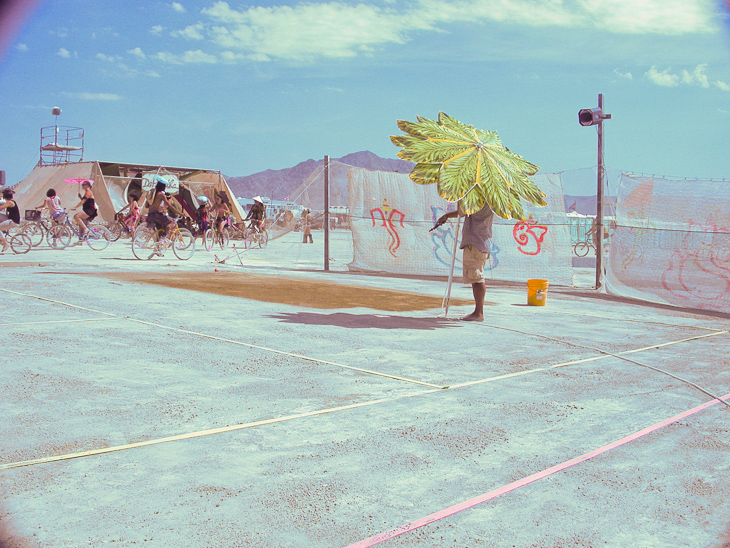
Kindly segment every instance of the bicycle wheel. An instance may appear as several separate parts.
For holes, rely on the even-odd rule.
[[[49,230],[46,237],[49,246],[54,249],[63,249],[69,246],[71,241],[72,235],[71,229],[67,226],[63,225],[54,225]]]
[[[19,254],[25,254],[31,249],[32,245],[30,237],[26,233],[20,232],[9,239],[10,246],[14,253]]]
[[[175,232],[172,237],[172,248],[176,257],[181,260],[187,260],[192,256],[195,250],[195,238],[189,230],[183,228]]]
[[[269,236],[268,232],[265,228],[258,236],[258,242],[259,248],[265,248],[267,245],[269,240]]]
[[[252,240],[254,233],[251,229],[247,229],[244,233],[243,246],[244,249],[250,249],[252,246]]]
[[[86,234],[86,241],[90,248],[96,251],[100,251],[106,249],[113,239],[112,233],[106,228],[100,225],[93,225],[88,227]]]
[[[235,225],[230,225],[227,229],[229,233],[229,239],[237,241],[245,239],[245,235],[239,227]]]
[[[583,257],[587,255],[591,247],[587,242],[577,242],[574,247],[574,253],[579,257]]]
[[[108,223],[106,228],[108,229],[111,234],[113,239],[110,241],[115,241],[119,240],[126,231],[124,226],[118,221],[113,221]]]
[[[215,240],[215,235],[213,229],[208,228],[203,235],[203,246],[206,251],[211,251],[213,247]]]
[[[42,243],[45,238],[46,234],[46,229],[40,222],[36,222],[30,221],[25,224],[22,228],[22,233],[26,234],[29,238],[33,247],[36,247]]]
[[[224,228],[218,236],[218,242],[217,242],[221,249],[224,249],[228,247],[230,240],[230,238],[229,233],[227,228]]]
[[[137,231],[132,241],[132,251],[135,257],[140,260],[149,260],[157,253],[156,244],[156,232],[147,228],[144,228]]]

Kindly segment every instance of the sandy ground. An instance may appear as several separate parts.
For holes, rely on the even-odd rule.
[[[3,347],[0,414],[0,512],[4,547],[148,546],[225,547],[345,547],[389,531],[378,545],[392,547],[593,547],[728,547],[729,531],[730,408],[712,398],[730,393],[730,317],[616,300],[584,288],[550,288],[546,307],[526,307],[526,289],[518,284],[489,283],[486,321],[479,324],[452,320],[470,311],[470,287],[455,283],[448,319],[441,308],[445,281],[346,273],[348,243],[345,232],[334,232],[331,271],[322,271],[322,247],[299,244],[297,233],[241,255],[197,252],[189,262],[170,257],[137,262],[123,240],[98,253],[82,246],[65,250],[35,249],[25,256],[0,255]],[[576,279],[585,283],[591,272],[581,272]]]

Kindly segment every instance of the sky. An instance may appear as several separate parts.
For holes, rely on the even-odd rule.
[[[61,107],[58,125],[85,128],[84,159],[215,169],[230,177],[291,167],[307,159],[336,158],[365,149],[385,158],[398,157],[389,135],[399,134],[397,119],[436,118],[440,110],[476,128],[496,131],[506,146],[548,173],[589,168],[597,163],[597,130],[578,124],[578,110],[597,107],[599,93],[610,119],[604,122],[604,155],[606,168],[675,178],[730,179],[730,0],[462,0],[260,1],[246,3],[188,0],[173,2],[122,0],[5,0],[0,23],[0,170],[6,170],[6,184],[15,184],[30,172],[39,159],[40,127],[55,125],[52,107]]]

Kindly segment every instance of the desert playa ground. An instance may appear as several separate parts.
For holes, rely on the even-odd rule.
[[[347,273],[347,232],[334,232],[331,270],[323,272],[321,243],[302,245],[296,233],[242,254],[198,251],[184,263],[171,254],[151,261],[135,261],[125,240],[98,252],[85,247],[0,255],[3,350],[0,389],[0,545],[11,547],[143,546],[156,547],[442,547],[722,547],[730,541],[730,408],[717,398],[730,398],[730,316],[613,299],[591,289],[550,287],[546,307],[527,306],[524,285],[488,282],[486,318],[482,324],[454,320],[470,311],[471,288],[456,282],[447,319],[442,308],[445,280]]]

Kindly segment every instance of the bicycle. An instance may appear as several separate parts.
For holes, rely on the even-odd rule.
[[[23,229],[15,228],[3,231],[7,242],[14,254],[25,254],[30,250],[32,246],[30,237],[21,230]]]
[[[246,240],[246,233],[245,224],[243,224],[243,228],[240,227],[239,224],[235,223],[234,218],[230,218],[227,228],[229,235],[230,240]]]
[[[133,229],[129,228],[124,221],[124,215],[116,212],[115,216],[115,220],[107,224],[106,227],[109,230],[113,237],[112,241],[116,241],[123,237],[133,237],[137,229],[143,221],[141,217],[137,220]]]
[[[592,249],[595,254],[596,247],[592,241],[581,241],[574,244],[573,251],[577,257],[585,257]],[[603,247],[604,254],[609,252],[610,246],[609,242],[604,242]]]
[[[246,249],[250,249],[254,246],[257,246],[262,249],[267,246],[269,239],[269,233],[265,226],[265,221],[262,221],[258,229],[255,227],[253,222],[251,223],[246,231],[244,240]]]
[[[36,247],[44,241],[52,225],[52,222],[50,218],[42,216],[40,211],[36,210],[25,210],[25,218],[21,224],[21,231],[27,235],[31,241],[31,246]]]
[[[203,235],[203,245],[206,251],[211,251],[216,245],[223,249],[228,247],[230,240],[230,236],[227,225],[225,226],[219,231],[217,227],[218,225],[218,221],[213,221],[213,227],[206,230]]]
[[[162,239],[165,229],[163,228],[157,228],[148,221],[145,226],[138,228],[132,240],[132,251],[135,257],[140,260],[149,260],[156,256],[163,257],[166,250],[171,246],[176,257],[181,260],[187,260],[192,256],[195,250],[195,238],[189,230],[184,228],[175,227],[171,232],[169,239]]]
[[[106,249],[113,239],[111,232],[105,227],[101,225],[91,224],[87,226],[87,230],[83,235],[70,221],[66,212],[63,216],[53,222],[46,236],[49,246],[55,249],[63,249],[69,246],[74,235],[79,238],[79,243],[84,242],[91,248],[96,251],[100,251]]]

